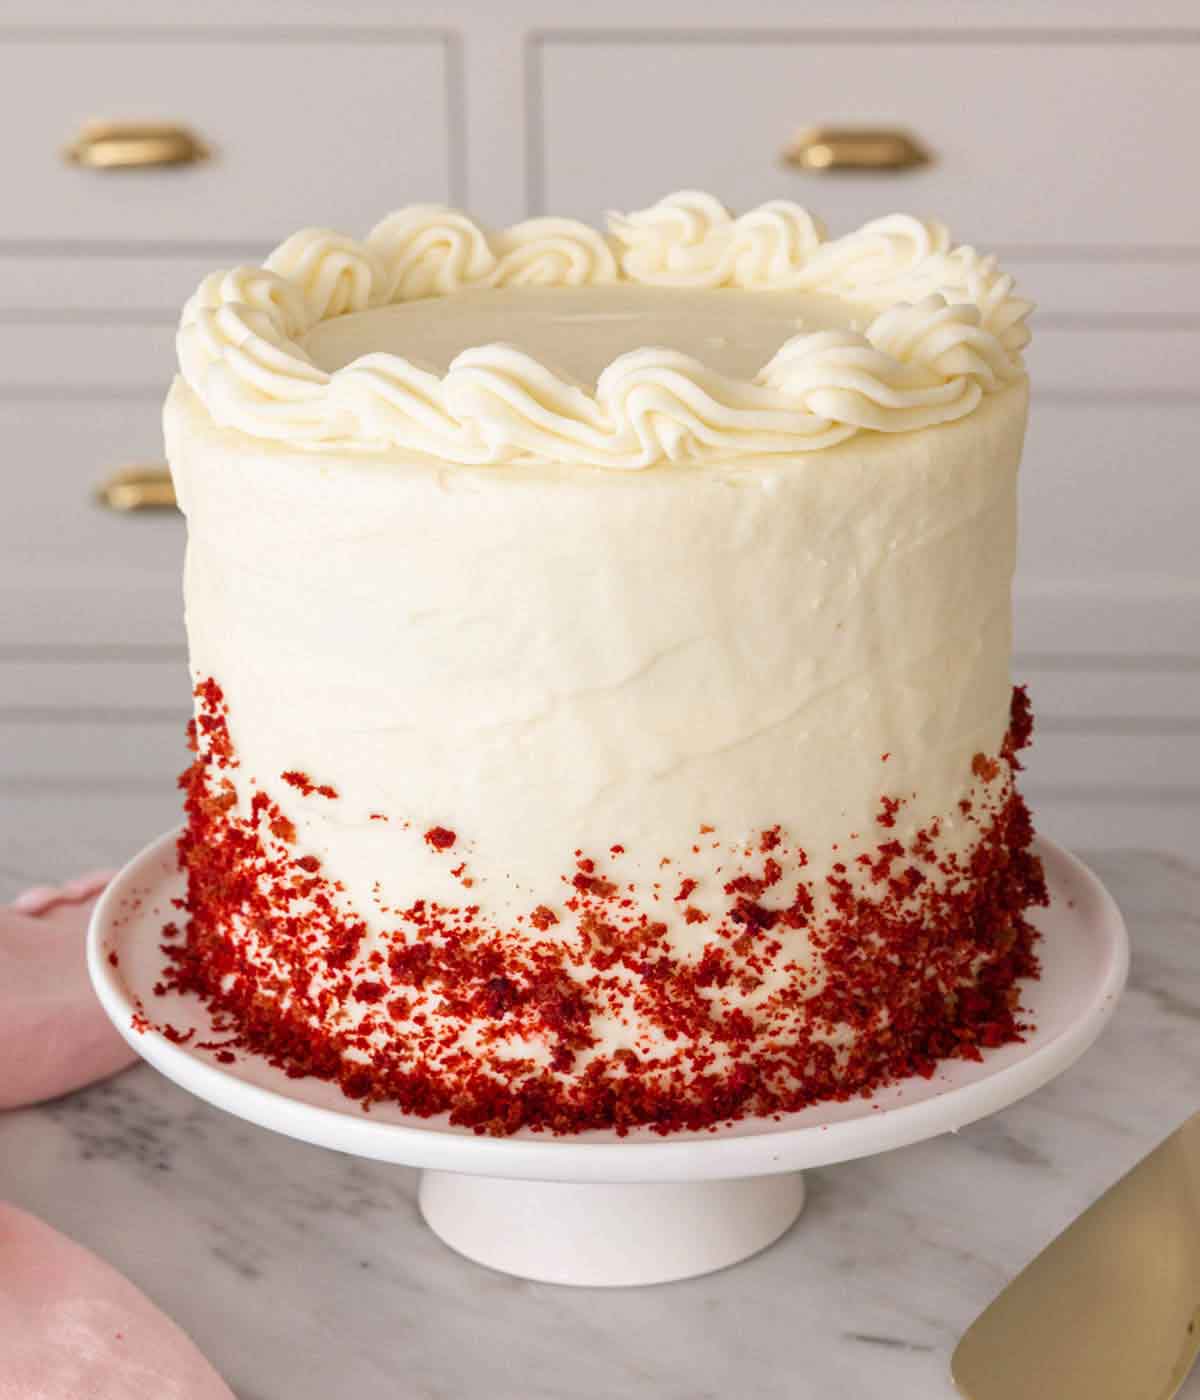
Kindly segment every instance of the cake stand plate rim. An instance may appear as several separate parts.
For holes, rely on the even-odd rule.
[[[817,1105],[775,1120],[749,1119],[700,1133],[588,1133],[574,1137],[529,1133],[494,1138],[376,1106],[369,1114],[330,1085],[309,1079],[293,1080],[257,1057],[241,1055],[236,1065],[220,1065],[212,1054],[175,1043],[157,1029],[135,1029],[138,1007],[157,1010],[152,988],[163,963],[149,961],[182,887],[174,856],[176,829],[157,838],[122,869],[96,904],[88,932],[87,958],[94,989],[111,1020],[133,1049],[164,1075],[204,1101],[260,1126],[347,1154],[444,1171],[532,1180],[627,1183],[730,1179],[800,1170],[871,1155],[959,1129],[1021,1099],[1069,1068],[1095,1040],[1111,1017],[1128,975],[1129,947],[1124,922],[1112,896],[1083,862],[1046,837],[1036,838],[1052,894],[1051,909],[1037,912],[1044,979],[1022,984],[1022,997],[1038,1024],[1023,1044],[986,1052],[982,1063],[956,1061],[940,1065],[932,1080],[906,1080],[879,1090],[873,1098],[842,1105]],[[208,1016],[196,998],[187,999],[194,1019]],[[143,969],[129,953],[140,946]]]

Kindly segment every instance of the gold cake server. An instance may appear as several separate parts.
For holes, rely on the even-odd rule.
[[[1200,1348],[1200,1116],[1197,1112],[1061,1233],[979,1316],[963,1337],[950,1363],[954,1380],[966,1400],[1168,1400],[1178,1392]]]

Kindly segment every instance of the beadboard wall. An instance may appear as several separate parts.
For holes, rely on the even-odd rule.
[[[0,209],[0,432],[9,449],[0,527],[0,800],[23,848],[41,850],[47,876],[87,860],[118,860],[174,820],[187,692],[179,592],[183,523],[172,513],[117,515],[94,504],[94,485],[119,465],[160,459],[159,403],[173,367],[173,326],[180,304],[206,270],[253,258],[306,222],[364,232],[388,208],[412,200],[454,202],[497,224],[548,210],[595,219],[608,207],[636,207],[682,185],[713,189],[735,208],[780,195],[808,204],[836,231],[897,207],[946,218],[957,237],[997,250],[1039,306],[1030,361],[1036,395],[1024,473],[1015,675],[1030,685],[1040,721],[1027,783],[1044,830],[1081,849],[1148,846],[1195,858],[1200,848],[1200,187],[1191,175],[1200,120],[1200,24],[1191,5],[922,0],[898,9],[882,0],[825,7],[802,0],[608,1],[604,7],[537,0],[421,6],[401,0],[211,0],[201,9],[130,0],[8,0],[0,16],[0,121],[9,195]],[[95,172],[65,164],[60,149],[92,117],[186,122],[213,151],[206,162],[177,170]],[[824,123],[904,126],[936,156],[916,172],[824,176],[783,167],[781,152],[798,127]]]

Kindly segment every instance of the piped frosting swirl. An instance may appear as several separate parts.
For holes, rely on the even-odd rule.
[[[635,470],[660,463],[818,450],[865,431],[906,432],[962,418],[988,394],[1021,377],[1030,303],[1015,296],[1012,279],[969,246],[953,246],[944,225],[893,214],[832,241],[805,209],[775,200],[736,218],[708,194],[682,191],[641,212],[610,216],[608,235],[572,220],[539,217],[495,233],[442,206],[414,206],[390,215],[361,243],[330,230],[302,230],[277,248],[263,267],[241,267],[207,277],[184,308],[177,340],[182,375],[217,424],[261,438],[319,448],[406,449],[464,465],[545,461]],[[440,374],[405,356],[376,351],[329,373],[315,365],[301,342],[317,324],[332,317],[461,291],[514,286],[599,286],[620,282],[658,286],[806,291],[838,296],[874,314],[865,329],[807,332],[788,338],[752,379],[730,377],[679,351],[651,347],[620,355],[587,387],[511,346],[494,343],[466,349]]]

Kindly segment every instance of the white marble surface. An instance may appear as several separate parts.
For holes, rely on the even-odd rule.
[[[0,1195],[32,1211],[112,1261],[187,1329],[243,1400],[341,1400],[349,1396],[413,1400],[595,1400],[622,1397],[662,1400],[934,1400],[952,1395],[948,1356],[969,1321],[1041,1246],[1190,1112],[1200,1100],[1200,869],[1150,852],[1090,857],[1126,912],[1135,949],[1131,986],[1108,1031],[1077,1067],[1023,1103],[961,1133],[879,1158],[809,1173],[810,1203],[796,1227],[769,1251],[729,1271],[686,1283],[619,1292],[555,1289],[493,1274],[452,1254],[423,1228],[415,1208],[415,1173],[338,1156],[257,1130],[196,1102],[145,1066],[53,1104],[0,1116]],[[0,899],[29,879],[56,874],[46,854],[16,840],[0,871]],[[1193,1376],[1181,1394],[1199,1400],[1200,1376]]]

